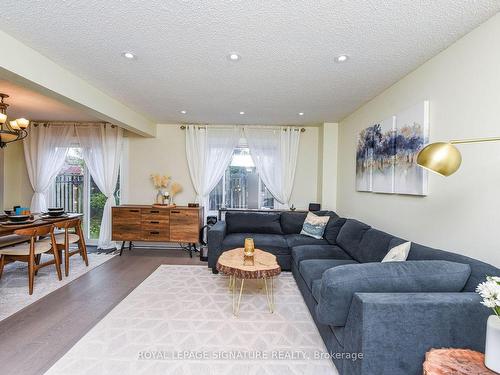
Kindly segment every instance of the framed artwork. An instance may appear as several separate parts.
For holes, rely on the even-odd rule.
[[[429,101],[424,101],[364,129],[358,135],[356,154],[356,190],[366,192],[405,194],[410,195],[428,195],[428,172],[417,165],[416,161],[419,151],[428,143],[429,133]]]

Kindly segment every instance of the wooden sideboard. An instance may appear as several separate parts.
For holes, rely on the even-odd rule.
[[[130,248],[133,242],[137,241],[158,242],[170,242],[187,243],[190,256],[192,256],[192,249],[196,250],[196,245],[199,241],[200,230],[203,225],[204,212],[202,207],[195,208],[182,206],[172,207],[165,207],[150,205],[120,205],[112,208],[112,240],[117,241],[122,241],[121,255],[125,244],[128,240]]]

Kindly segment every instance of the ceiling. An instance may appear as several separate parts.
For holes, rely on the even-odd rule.
[[[161,123],[193,122],[227,124],[310,124],[340,120],[364,103],[499,11],[499,0],[313,0],[309,1],[215,0],[196,1],[182,0],[106,0],[57,0],[51,1],[3,0],[0,26],[3,30],[137,111],[143,113]],[[334,56],[347,53],[351,58],[344,64],[334,63]],[[242,59],[237,62],[228,61],[227,55],[232,52],[240,54]],[[129,61],[120,54],[131,50],[138,58]]]
[[[98,119],[90,116],[82,111],[62,103],[56,100],[30,90],[5,80],[0,80],[0,93],[5,93],[11,97],[5,99],[5,103],[9,104],[7,111],[10,120],[22,117],[32,120],[61,121],[102,121]]]

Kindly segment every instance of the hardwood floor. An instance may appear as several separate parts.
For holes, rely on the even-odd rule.
[[[88,331],[161,264],[207,265],[200,261],[197,253],[191,259],[184,250],[148,250],[135,248],[130,252],[125,250],[122,257],[117,256],[63,287],[62,287],[13,315],[0,322],[0,372],[5,375],[16,374],[30,375],[35,374],[42,374],[47,370],[62,356]]]

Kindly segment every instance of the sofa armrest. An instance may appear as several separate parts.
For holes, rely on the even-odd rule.
[[[207,234],[208,252],[208,266],[215,269],[218,258],[222,251],[222,243],[226,235],[227,227],[225,221],[219,221],[209,229]]]
[[[355,293],[410,293],[457,292],[461,292],[470,275],[470,266],[465,264],[443,261],[408,261],[402,262],[368,263],[338,266],[325,271],[322,277],[319,302],[316,309],[318,320],[324,324],[336,326],[345,326],[351,303]]]
[[[471,292],[450,293],[357,293],[353,299],[344,333],[344,351],[349,352],[363,353],[363,360],[355,362],[344,361],[344,374],[382,374],[386,375],[413,374],[421,374],[425,353],[432,348],[467,348],[484,352],[486,321],[489,315],[489,310],[480,304],[481,296]]]

